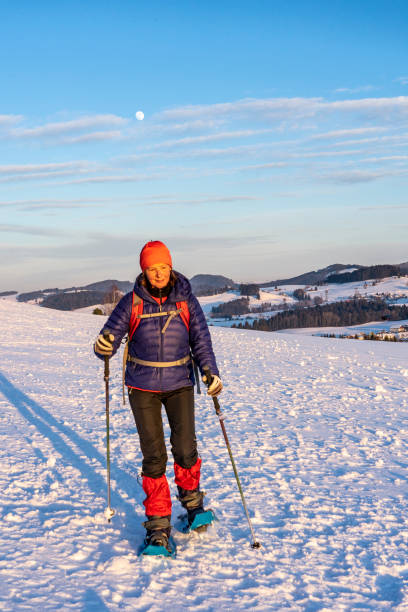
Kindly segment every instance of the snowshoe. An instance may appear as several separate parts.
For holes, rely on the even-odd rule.
[[[175,556],[176,551],[174,542],[170,538],[171,525],[170,524],[170,516],[162,517],[152,516],[143,524],[146,529],[146,536],[141,554],[152,556]]]
[[[198,490],[189,491],[178,487],[179,493],[178,498],[182,505],[187,511],[187,515],[183,518],[187,520],[187,524],[183,530],[187,533],[192,531],[205,532],[207,528],[213,521],[215,517],[212,510],[204,510],[203,501],[205,493]]]
[[[202,511],[196,513],[192,521],[190,523],[190,518],[187,514],[188,525],[186,531],[187,532],[195,531],[201,533],[207,531],[208,526],[214,521],[215,516],[212,510],[206,510],[202,509]]]

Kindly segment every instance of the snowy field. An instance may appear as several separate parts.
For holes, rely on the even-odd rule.
[[[248,529],[230,463],[211,400],[204,395],[197,398],[197,429],[203,464],[203,487],[219,521],[207,535],[186,536],[173,529],[179,552],[175,560],[138,557],[137,551],[143,535],[142,490],[136,479],[142,461],[130,409],[121,405],[120,358],[112,360],[111,394],[112,452],[112,504],[117,513],[109,525],[102,515],[106,506],[104,391],[102,365],[91,353],[91,344],[104,318],[75,312],[66,313],[0,299],[0,421],[2,436],[0,469],[1,485],[0,610],[12,611],[149,611],[288,610],[293,611],[408,610],[408,345],[379,342],[357,342],[290,334],[279,334],[211,328],[225,390],[219,398],[225,411],[227,429],[261,550],[251,550]],[[173,525],[181,508],[174,502]]]

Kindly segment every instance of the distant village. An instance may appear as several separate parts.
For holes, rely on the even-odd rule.
[[[408,325],[399,325],[386,330],[384,329],[377,332],[372,331],[368,333],[359,332],[355,334],[314,334],[323,337],[348,339],[365,340],[383,341],[400,342],[408,342]]]

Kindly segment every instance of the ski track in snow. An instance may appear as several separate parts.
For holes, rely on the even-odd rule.
[[[142,462],[130,407],[121,405],[121,357],[111,360],[112,505],[117,512],[109,525],[103,515],[106,505],[105,424],[103,364],[93,356],[91,346],[104,318],[80,313],[65,313],[0,299],[1,340],[0,394],[1,462],[0,610],[160,611],[165,610],[287,610],[312,612],[320,610],[408,610],[408,539],[407,466],[408,345],[353,341],[214,328],[210,329],[225,389],[220,397],[232,449],[260,548],[259,552],[250,548],[250,535],[220,427],[209,397],[197,396],[197,433],[203,463],[202,482],[210,506],[220,519],[206,536],[173,533],[179,549],[176,559],[138,557],[138,549],[143,537],[143,492],[136,479]],[[173,525],[180,511],[172,478],[172,462],[169,448],[168,475],[174,501]]]

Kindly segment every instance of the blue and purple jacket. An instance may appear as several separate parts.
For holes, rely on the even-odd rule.
[[[162,309],[168,312],[177,310],[177,303],[184,302],[188,305],[189,323],[183,315],[171,318],[166,330],[162,333],[168,317],[162,316],[141,319],[129,342],[129,357],[152,362],[171,362],[183,359],[191,352],[202,374],[204,367],[209,366],[212,375],[219,375],[210,335],[205,317],[197,298],[193,295],[190,283],[182,274],[175,272],[177,279],[167,298],[163,303]],[[193,366],[191,360],[182,365],[166,367],[153,367],[128,361],[126,368],[125,384],[129,387],[150,391],[171,391],[194,384]],[[129,333],[133,301],[133,292],[130,292],[120,300],[101,331],[108,331],[114,335],[112,356],[116,353],[124,336]],[[134,293],[143,300],[143,314],[151,314],[160,312],[160,305],[141,283],[142,274],[135,280]],[[99,358],[104,359],[104,357],[95,353]]]

